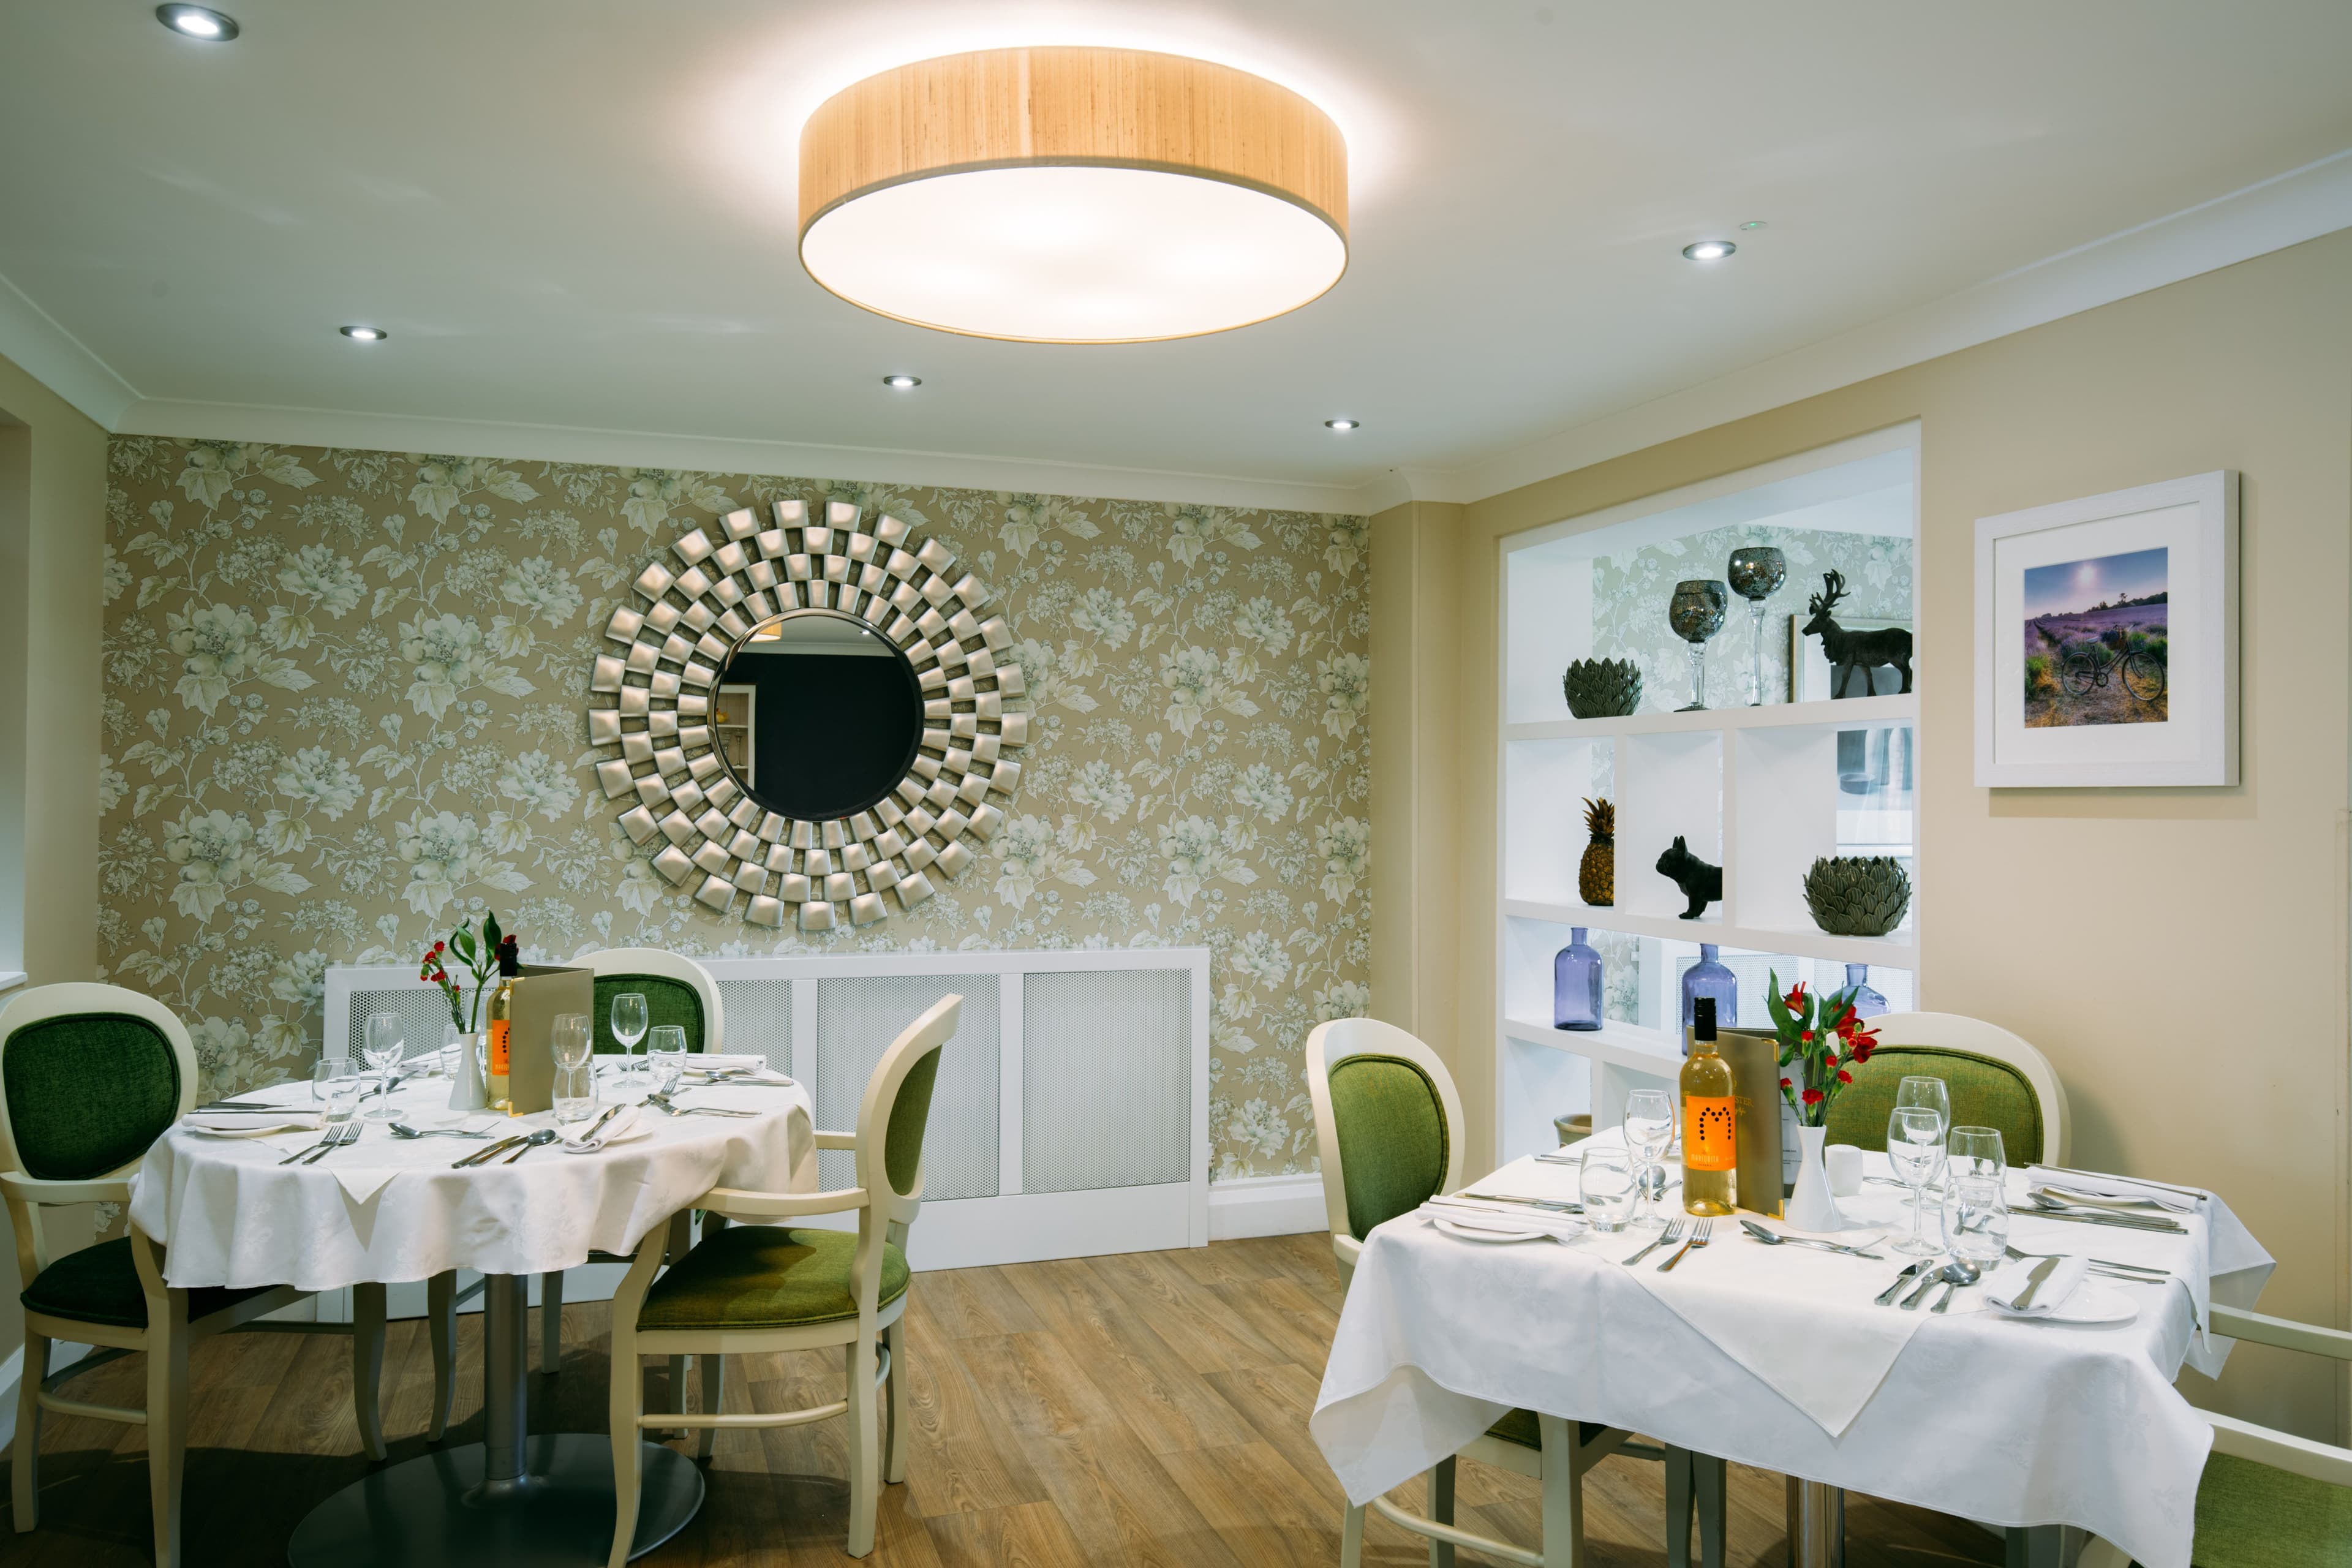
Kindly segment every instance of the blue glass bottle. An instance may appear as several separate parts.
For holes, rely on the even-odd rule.
[[[1559,951],[1555,959],[1555,1029],[1593,1032],[1601,1027],[1603,1001],[1602,961],[1596,949],[1586,942],[1587,928],[1572,927],[1570,943]]]
[[[1738,1027],[1737,1004],[1738,987],[1736,974],[1718,961],[1718,945],[1700,944],[1701,961],[1685,972],[1681,980],[1681,1016],[1684,1032],[1685,1054],[1688,1056],[1689,1030],[1694,1026],[1698,998],[1710,996],[1715,1002],[1717,1022],[1720,1027]]]
[[[1852,1000],[1857,1017],[1866,1018],[1885,1014],[1888,1011],[1888,1004],[1885,996],[1867,984],[1867,963],[1847,963],[1845,967],[1846,989],[1853,994]]]

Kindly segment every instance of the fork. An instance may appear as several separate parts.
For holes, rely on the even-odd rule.
[[[1624,1260],[1624,1266],[1629,1267],[1638,1262],[1661,1247],[1670,1245],[1681,1239],[1685,1227],[1684,1221],[1676,1220],[1669,1223],[1658,1237],[1636,1253]]]
[[[1658,1266],[1658,1272],[1671,1271],[1690,1251],[1709,1246],[1713,1223],[1712,1219],[1702,1219],[1697,1222],[1682,1248]]]
[[[316,1163],[333,1152],[355,1142],[361,1134],[363,1125],[356,1116],[335,1130],[335,1134],[315,1152],[299,1163],[306,1165]]]

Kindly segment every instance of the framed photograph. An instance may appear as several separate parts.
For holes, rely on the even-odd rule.
[[[1807,637],[1802,630],[1811,614],[1789,616],[1790,682],[1789,701],[1797,702],[1899,693],[1903,688],[1903,672],[1892,664],[1850,669],[1844,691],[1833,690],[1835,668],[1825,654],[1818,637]],[[1848,633],[1889,629],[1913,630],[1910,620],[1840,616],[1837,624]]]
[[[2239,782],[2238,474],[2218,471],[1976,521],[1976,784],[1982,787],[2091,787],[2234,784]]]

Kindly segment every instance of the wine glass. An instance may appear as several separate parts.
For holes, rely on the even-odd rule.
[[[686,1036],[682,1026],[664,1026],[653,1028],[648,1047],[648,1067],[654,1081],[655,1091],[667,1094],[675,1089],[682,1074],[687,1050]]]
[[[1942,1078],[1922,1075],[1905,1076],[1900,1081],[1895,1104],[1898,1108],[1911,1107],[1932,1110],[1937,1115],[1943,1127],[1948,1128],[1952,1119],[1948,1084]]]
[[[633,1075],[635,1068],[634,1055],[636,1046],[646,1035],[649,1022],[646,999],[643,994],[632,993],[615,995],[612,1002],[610,1021],[613,1037],[622,1048],[624,1059],[621,1075],[625,1079]]]
[[[1891,1111],[1885,1150],[1896,1175],[1911,1188],[1914,1222],[1910,1237],[1896,1244],[1896,1250],[1913,1256],[1925,1257],[1938,1254],[1942,1247],[1924,1236],[1924,1191],[1945,1163],[1945,1126],[1939,1115],[1928,1108],[1897,1107]]]
[[[1948,1152],[1953,1179],[1980,1179],[2004,1183],[2007,1170],[2002,1137],[1998,1130],[1987,1127],[1967,1126],[1951,1128],[1948,1139]]]
[[[394,1072],[405,1051],[404,1026],[397,1013],[381,1012],[369,1015],[363,1026],[362,1056],[367,1067],[378,1075],[377,1103],[368,1113],[370,1120],[392,1120],[398,1115],[389,1100]]]
[[[551,1048],[557,1068],[553,1083],[551,1109],[559,1124],[568,1125],[583,1120],[593,1113],[596,1101],[593,1069],[588,1066],[593,1051],[590,1016],[583,1014],[555,1015],[551,1023]]]
[[[1638,1211],[1631,1224],[1641,1229],[1663,1223],[1653,1198],[1651,1172],[1656,1169],[1675,1133],[1674,1096],[1663,1089],[1639,1089],[1629,1095],[1622,1124],[1626,1144],[1640,1158]]]
[[[1626,1228],[1639,1178],[1632,1157],[1622,1150],[1590,1147],[1580,1167],[1580,1197],[1586,1217],[1598,1232],[1615,1233]]]
[[[326,1121],[331,1124],[342,1123],[350,1119],[365,1087],[361,1064],[347,1058],[322,1058],[313,1065],[313,1097],[323,1109]]]

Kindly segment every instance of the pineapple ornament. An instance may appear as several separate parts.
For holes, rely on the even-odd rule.
[[[1612,906],[1615,866],[1614,845],[1615,807],[1611,801],[1585,798],[1585,822],[1590,840],[1580,858],[1579,872],[1579,891],[1581,900],[1589,906]]]

